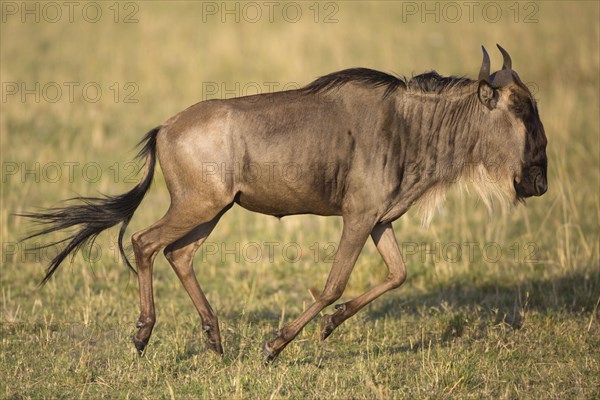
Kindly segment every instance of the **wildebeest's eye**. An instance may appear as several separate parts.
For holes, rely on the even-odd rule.
[[[510,111],[519,117],[524,117],[531,113],[533,107],[532,100],[528,97],[522,95],[518,93],[512,93],[510,97],[511,101]]]
[[[523,117],[527,115],[531,112],[532,107],[531,103],[527,100],[528,101],[518,101],[512,104],[511,111],[516,115],[520,117]]]

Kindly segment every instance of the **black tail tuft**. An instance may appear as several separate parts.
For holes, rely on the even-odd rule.
[[[122,223],[118,238],[119,251],[130,269],[136,273],[125,254],[122,242],[125,231],[135,211],[142,201],[152,182],[156,160],[156,147],[157,135],[161,127],[157,127],[147,133],[137,146],[142,146],[136,158],[146,158],[146,171],[142,181],[130,191],[117,196],[105,195],[99,198],[85,197],[76,197],[67,201],[78,201],[82,203],[59,208],[52,208],[40,213],[28,213],[18,214],[18,216],[29,218],[41,225],[43,228],[22,240],[26,240],[53,232],[77,226],[79,230],[62,240],[41,246],[48,247],[69,241],[66,247],[51,261],[46,274],[40,285],[43,286],[51,277],[59,266],[70,253],[75,253],[88,242],[93,240],[103,231],[118,224]]]

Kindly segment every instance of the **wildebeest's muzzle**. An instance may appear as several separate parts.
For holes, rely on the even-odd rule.
[[[548,187],[547,183],[546,170],[543,166],[533,165],[534,166],[524,167],[523,170],[522,177],[520,182],[515,182],[515,189],[518,196],[522,198],[534,196],[541,196],[546,192]]]

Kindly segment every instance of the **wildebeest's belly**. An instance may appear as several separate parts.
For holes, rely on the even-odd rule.
[[[239,191],[235,201],[241,206],[251,211],[279,217],[290,215],[303,214],[332,215],[341,215],[341,206],[322,194],[317,193],[314,189],[308,191],[304,190],[290,190],[290,187],[286,185],[278,185],[275,183],[269,188],[259,185],[252,187],[246,187]]]

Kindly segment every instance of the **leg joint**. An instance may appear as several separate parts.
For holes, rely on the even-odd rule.
[[[333,304],[336,301],[342,296],[343,292],[343,288],[337,288],[337,287],[330,290],[324,290],[319,299],[320,300],[326,304],[326,306]]]
[[[390,284],[393,289],[400,287],[405,281],[407,275],[405,270],[400,272],[388,275],[387,280]]]
[[[163,253],[166,259],[171,263],[173,263],[175,260],[175,256],[174,258],[173,250],[169,247],[171,246],[168,246],[164,248]]]
[[[152,243],[144,243],[144,240],[142,234],[138,232],[132,236],[132,245],[135,255],[144,258],[149,258],[153,256],[157,251],[156,245]]]
[[[153,316],[146,316],[148,317],[140,316],[139,318],[137,322],[136,321],[136,325],[138,328],[149,327],[147,326],[153,327],[156,321],[156,319],[155,315],[151,315]]]

